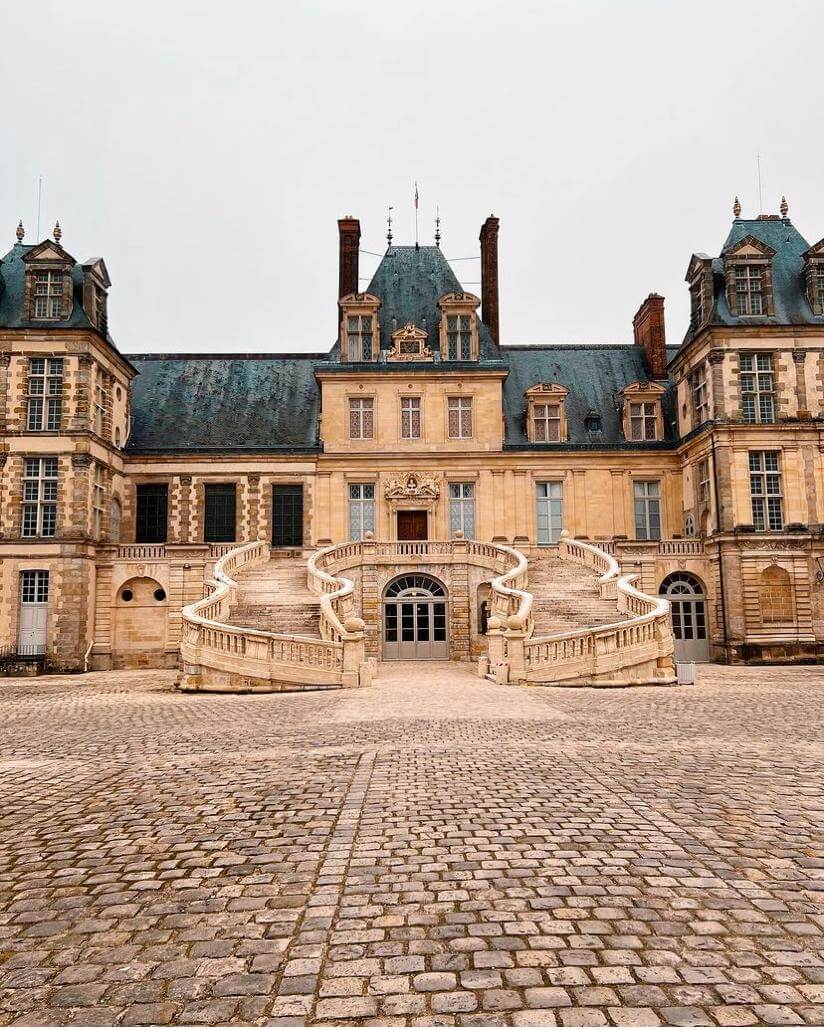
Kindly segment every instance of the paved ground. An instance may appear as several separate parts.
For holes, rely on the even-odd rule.
[[[170,673],[123,673],[0,683],[0,1022],[76,1024],[219,1023],[354,1023],[499,1025],[824,1023],[824,793],[822,787],[824,669],[705,669],[699,687],[612,691],[504,688],[480,681],[458,667],[397,665],[370,690],[273,696],[196,696],[175,694]]]

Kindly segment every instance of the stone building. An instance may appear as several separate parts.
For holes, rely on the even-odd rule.
[[[824,464],[824,240],[811,247],[790,222],[783,201],[781,214],[742,219],[739,205],[719,256],[693,255],[686,270],[692,317],[680,347],[665,343],[664,298],[650,293],[635,315],[632,342],[615,346],[507,346],[499,324],[497,219],[491,216],[481,226],[481,297],[466,292],[438,246],[389,246],[370,283],[359,289],[359,221],[339,220],[338,339],[317,353],[123,355],[109,333],[106,306],[110,280],[102,258],[78,261],[62,246],[60,230],[31,246],[19,239],[0,262],[0,639],[6,659],[45,655],[49,666],[68,669],[175,665],[179,660],[187,606],[201,602],[218,560],[238,543],[260,541],[260,561],[282,561],[266,592],[266,575],[242,597],[232,594],[233,625],[324,638],[322,604],[301,586],[310,552],[356,540],[372,557],[357,570],[347,632],[363,628],[363,657],[472,657],[485,654],[491,573],[461,557],[465,541],[514,548],[534,565],[538,585],[542,558],[555,552],[562,532],[613,557],[644,593],[670,599],[677,656],[736,661],[815,659],[824,653]],[[587,591],[574,578],[564,585],[547,565],[544,577],[550,634],[574,624],[550,618]],[[405,596],[421,606],[413,650],[401,647]],[[403,582],[426,552],[428,581]]]

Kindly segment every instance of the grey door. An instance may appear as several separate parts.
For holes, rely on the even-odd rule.
[[[18,646],[18,654],[26,656],[40,656],[45,654],[46,644],[49,589],[49,572],[44,570],[28,570],[21,573],[20,588],[20,600]]]
[[[384,640],[382,657],[386,660],[436,660],[448,659],[447,605],[445,590],[440,582],[429,576],[417,574],[409,574],[398,577],[389,584],[384,594],[383,611]]]
[[[708,662],[710,657],[706,617],[706,598],[702,584],[694,576],[684,572],[670,574],[662,583],[660,593],[670,601],[673,632],[675,640],[675,657],[677,661]]]

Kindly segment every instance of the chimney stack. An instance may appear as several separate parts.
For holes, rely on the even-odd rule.
[[[665,335],[664,297],[656,293],[651,293],[642,304],[633,319],[634,337],[635,345],[641,348],[644,354],[647,369],[651,380],[667,380],[667,365]]]
[[[499,294],[498,271],[498,243],[499,221],[494,215],[490,215],[482,225],[479,237],[481,248],[481,281],[482,321],[486,324],[495,343],[499,345]]]
[[[359,220],[350,215],[338,220],[339,236],[339,280],[338,299],[346,295],[358,292],[359,282],[359,245],[361,233]]]

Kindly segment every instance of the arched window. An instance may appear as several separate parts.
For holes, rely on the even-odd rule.
[[[790,574],[784,569],[778,566],[771,566],[762,572],[759,584],[759,598],[762,623],[781,623],[794,621],[794,610],[792,586]]]
[[[445,589],[442,583],[430,576],[421,574],[410,574],[400,576],[390,582],[386,588],[385,593],[385,598],[400,597],[445,597]]]
[[[693,537],[695,535],[695,531],[694,520],[692,514],[687,514],[685,521],[685,536],[689,537]]]

